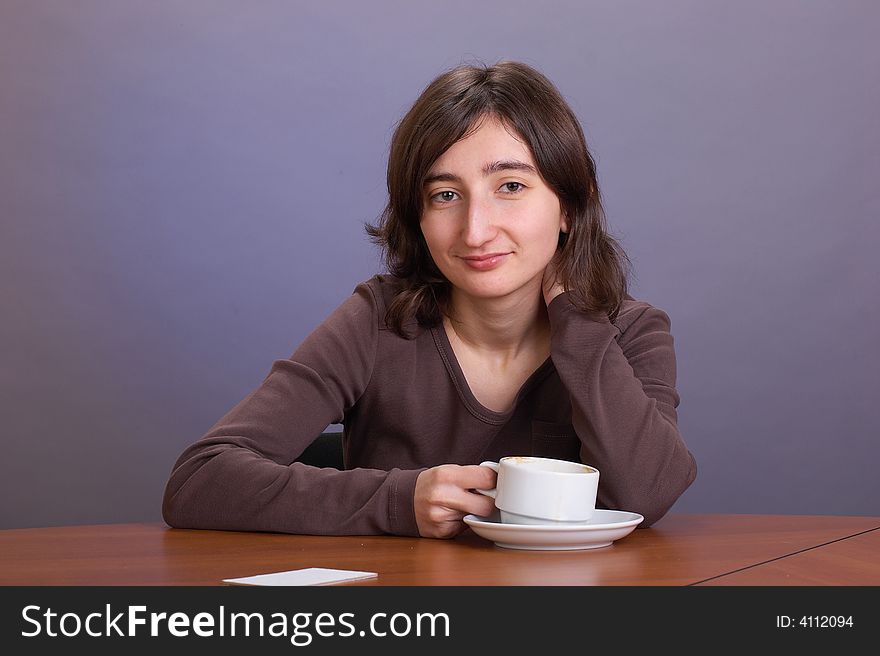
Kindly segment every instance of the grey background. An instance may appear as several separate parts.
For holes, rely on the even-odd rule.
[[[162,489],[177,455],[262,380],[274,359],[286,356],[354,287],[381,267],[360,226],[382,211],[387,148],[394,125],[432,77],[462,61],[518,59],[540,68],[556,83],[580,117],[597,163],[610,224],[635,262],[634,295],[669,311],[679,357],[680,429],[699,463],[699,477],[673,510],[701,512],[880,515],[877,262],[880,158],[878,4],[870,2],[446,2],[0,1],[0,439],[0,527],[159,520]]]

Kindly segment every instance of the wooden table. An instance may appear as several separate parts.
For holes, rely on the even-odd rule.
[[[796,585],[847,585],[880,586],[880,530],[875,529],[834,541],[739,571],[733,572],[704,583],[704,585],[769,585],[773,586]]]
[[[163,524],[125,524],[0,530],[0,585],[221,585],[223,579],[308,567],[324,567],[378,572],[378,578],[347,585],[450,586],[729,585],[880,585],[880,517],[694,514],[670,514],[650,529],[639,529],[610,546],[593,550],[565,552],[519,551],[500,548],[468,531],[452,540],[374,536],[334,537],[171,529]]]

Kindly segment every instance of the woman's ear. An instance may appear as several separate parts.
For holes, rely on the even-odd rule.
[[[569,223],[568,218],[564,213],[561,218],[560,229],[561,233],[569,233]]]

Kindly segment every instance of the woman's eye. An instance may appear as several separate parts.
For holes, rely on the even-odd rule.
[[[520,191],[524,188],[524,184],[517,182],[509,182],[502,185],[502,189],[507,193],[516,193]]]
[[[433,196],[432,198],[441,202],[450,202],[454,200],[456,195],[455,192],[449,191],[441,191]]]

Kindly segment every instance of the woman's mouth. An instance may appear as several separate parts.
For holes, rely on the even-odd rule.
[[[485,271],[493,269],[501,265],[511,253],[492,253],[480,255],[466,256],[460,258],[472,269],[480,271]]]

